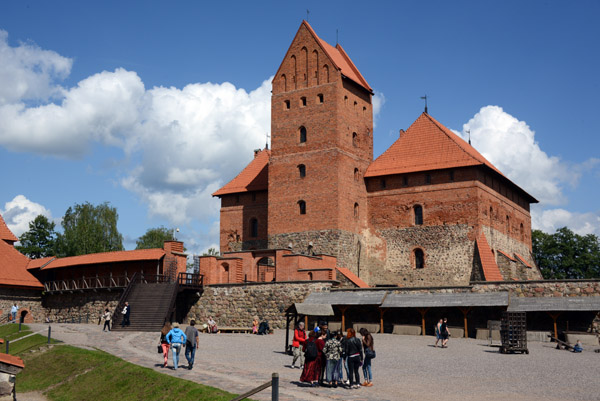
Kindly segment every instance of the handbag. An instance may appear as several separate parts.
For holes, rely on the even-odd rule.
[[[374,359],[376,358],[376,352],[373,350],[369,348],[367,348],[365,352],[365,355],[367,358]]]
[[[160,344],[158,344],[157,348],[157,352],[160,354],[164,353],[163,352],[162,345]]]

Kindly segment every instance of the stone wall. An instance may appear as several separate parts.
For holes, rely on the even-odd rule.
[[[113,313],[122,294],[122,290],[115,290],[111,291],[101,291],[95,292],[89,291],[83,293],[79,292],[59,294],[44,295],[42,299],[43,312],[44,316],[36,317],[35,321],[40,322],[44,321],[46,316],[52,321],[62,321],[66,319],[78,318],[80,316],[84,319],[89,316],[89,322],[97,322],[99,316],[103,313],[107,307]]]
[[[42,322],[45,316],[45,311],[42,306],[41,299],[41,290],[33,290],[9,288],[0,288],[0,314],[3,318],[9,315],[12,306],[15,302],[19,308],[17,320],[25,311],[24,320],[25,323],[38,322]]]
[[[307,295],[313,292],[329,291],[335,281],[314,282],[294,282],[215,285],[207,286],[196,304],[192,306],[187,316],[186,322],[194,318],[200,325],[207,321],[209,316],[213,317],[219,326],[250,327],[254,316],[258,316],[261,321],[267,319],[271,328],[286,328],[285,311],[291,304],[301,302],[305,299]]]

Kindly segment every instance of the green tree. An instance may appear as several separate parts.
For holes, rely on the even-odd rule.
[[[144,235],[139,238],[136,242],[136,249],[144,249],[159,248],[163,248],[164,242],[167,241],[173,240],[173,230],[167,228],[163,226],[160,227],[148,229]]]
[[[595,234],[589,234],[582,236],[574,233],[569,229],[564,227],[559,229],[553,234],[548,234],[538,230],[532,230],[532,245],[534,257],[541,270],[543,277],[547,279],[572,279],[595,278],[600,277],[600,240]]]
[[[220,256],[220,252],[217,249],[213,248],[209,248],[207,251],[202,254],[202,256]]]
[[[73,256],[94,253],[114,251],[119,251],[124,249],[122,243],[123,239],[117,228],[118,215],[116,208],[109,206],[108,202],[95,206],[87,202],[83,204],[76,204],[72,207],[68,207],[62,222],[64,233],[58,235],[57,246],[57,250],[60,256]]]
[[[50,221],[45,215],[38,215],[34,220],[29,223],[29,230],[21,235],[19,238],[20,245],[15,248],[20,251],[20,252],[32,259],[42,258],[55,255],[56,240],[57,236],[55,229],[55,223]]]

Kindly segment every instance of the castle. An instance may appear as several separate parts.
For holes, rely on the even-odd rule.
[[[445,127],[425,111],[380,157],[373,161],[373,91],[341,45],[332,46],[320,39],[308,23],[303,21],[272,81],[271,124],[271,149],[257,150],[254,158],[240,174],[212,195],[221,199],[220,226],[220,257],[201,257],[200,270],[207,283],[220,283],[330,279],[348,279],[358,286],[398,285],[407,287],[465,285],[475,281],[497,281],[542,279],[531,254],[531,229],[530,204],[538,201],[506,177],[468,143]]]

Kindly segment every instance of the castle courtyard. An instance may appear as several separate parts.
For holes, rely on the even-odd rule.
[[[600,393],[598,374],[600,355],[592,351],[600,347],[586,347],[581,355],[555,349],[553,343],[529,342],[529,355],[521,354],[508,355],[500,354],[497,347],[489,347],[485,340],[451,338],[447,349],[433,348],[434,338],[430,336],[402,336],[387,334],[374,334],[377,357],[373,362],[374,386],[357,390],[304,387],[298,383],[301,370],[288,368],[292,358],[283,353],[285,330],[276,330],[273,335],[263,336],[236,334],[201,335],[194,370],[180,369],[176,371],[160,368],[162,356],[156,353],[157,333],[131,332],[115,332],[105,333],[96,325],[55,324],[51,326],[53,337],[66,343],[81,347],[98,348],[136,364],[154,369],[163,373],[241,394],[269,380],[273,371],[280,374],[280,400],[472,400],[597,400]],[[256,400],[270,400],[270,389],[251,397]],[[48,325],[31,324],[33,331],[44,330]],[[28,400],[23,394],[19,394],[19,400]]]

